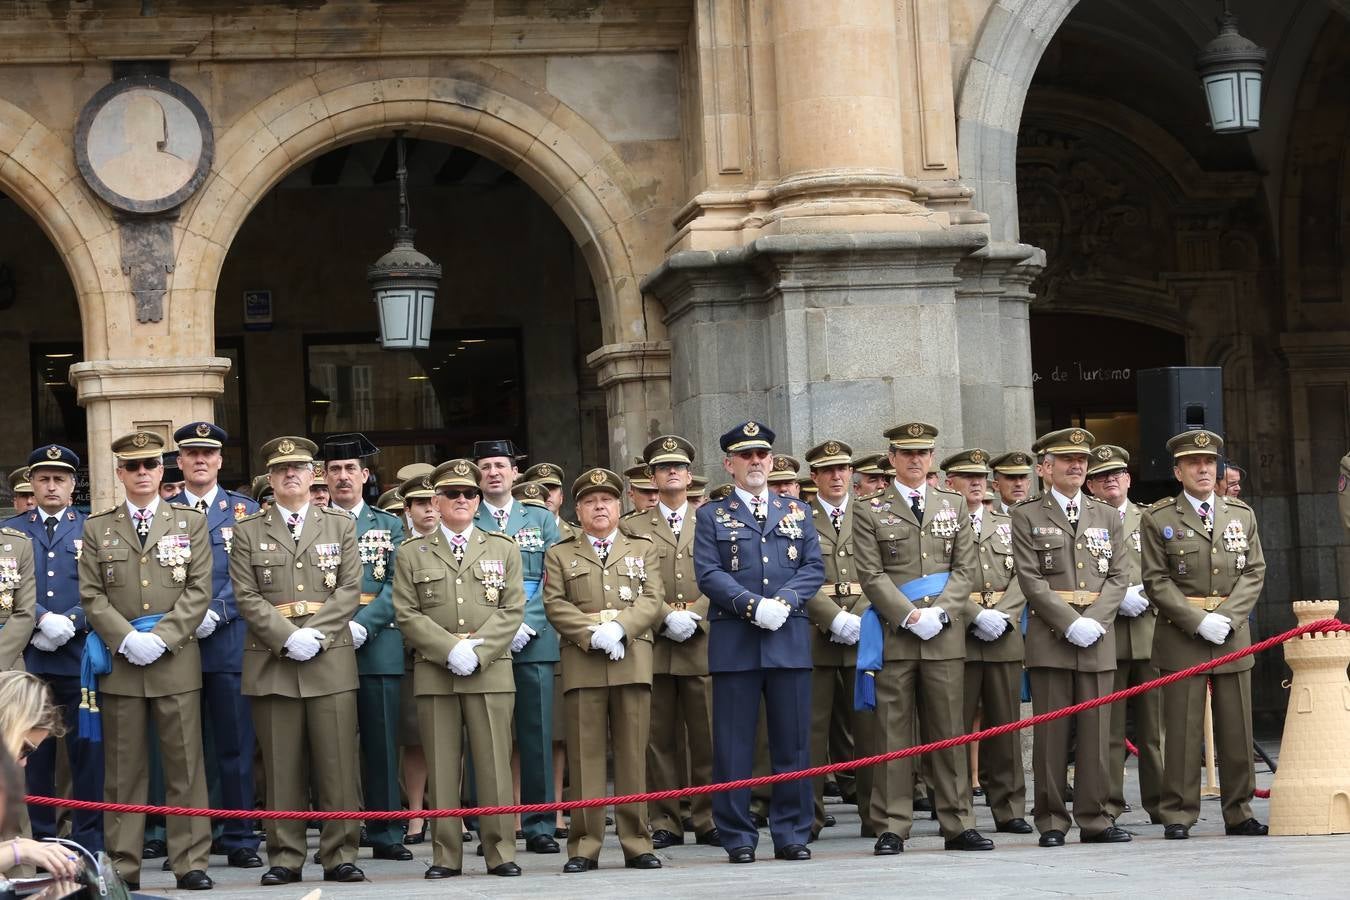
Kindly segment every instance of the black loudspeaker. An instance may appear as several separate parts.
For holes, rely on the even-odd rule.
[[[1173,461],[1165,442],[1182,431],[1204,429],[1223,435],[1222,367],[1166,367],[1140,370],[1136,372],[1140,438],[1139,478],[1145,481],[1172,482]]]

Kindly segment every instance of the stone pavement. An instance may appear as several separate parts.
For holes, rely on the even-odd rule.
[[[588,899],[630,898],[637,894],[693,897],[731,889],[741,898],[767,896],[871,898],[902,893],[954,897],[1046,895],[1196,896],[1345,896],[1347,878],[1334,862],[1350,851],[1350,836],[1252,839],[1224,837],[1218,800],[1206,800],[1190,841],[1169,843],[1141,810],[1126,813],[1119,822],[1136,835],[1132,844],[1109,846],[1081,845],[1074,830],[1065,848],[1039,849],[1036,836],[995,835],[987,808],[977,800],[978,826],[999,845],[990,853],[944,852],[935,821],[919,820],[903,855],[884,858],[871,856],[872,841],[859,839],[857,814],[837,802],[830,807],[840,822],[812,846],[814,860],[800,863],[774,861],[767,831],[762,832],[759,863],[730,867],[721,849],[689,845],[658,852],[667,868],[652,873],[625,870],[615,836],[610,834],[597,872],[564,876],[560,870],[566,854],[541,856],[521,851],[517,859],[526,872],[518,879],[488,877],[473,844],[466,845],[465,876],[441,881],[426,881],[419,876],[429,861],[430,845],[416,846],[417,860],[405,863],[372,860],[364,849],[359,861],[371,882],[367,884],[333,885],[323,883],[318,865],[306,865],[304,884],[263,889],[257,882],[263,870],[238,870],[214,864],[209,872],[218,884],[211,897],[296,900],[317,887],[324,897],[354,898],[398,894],[401,898],[454,896],[502,898],[587,895]],[[143,880],[145,892],[175,894],[172,877],[149,862]],[[1137,802],[1137,783],[1131,766],[1126,794]],[[1272,776],[1258,765],[1258,786],[1268,789]],[[1266,821],[1268,802],[1257,800],[1256,815]],[[312,850],[317,844],[317,832],[310,832]]]

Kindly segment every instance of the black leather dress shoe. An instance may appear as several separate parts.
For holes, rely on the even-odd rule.
[[[757,829],[768,827],[768,820],[765,816],[757,814],[751,814],[752,825]]]
[[[566,840],[569,836],[569,828],[565,827],[557,827],[554,831],[554,838],[558,840]]]
[[[169,858],[165,858],[161,866],[161,871],[168,872],[172,872],[172,862]]]
[[[400,861],[408,861],[414,858],[413,852],[401,843],[378,845],[373,847],[372,858],[377,859]]]
[[[1164,838],[1168,840],[1183,840],[1189,838],[1189,827],[1182,824],[1165,825],[1164,832]]]
[[[632,858],[625,860],[625,867],[632,869],[650,870],[662,868],[662,864],[659,858],[653,853],[642,853]]]
[[[279,866],[273,866],[261,877],[260,882],[262,886],[274,886],[300,882],[302,878],[301,871]]]
[[[880,856],[893,855],[897,855],[902,852],[904,848],[903,841],[899,836],[891,832],[883,832],[877,840],[874,846],[874,855]]]
[[[721,846],[721,839],[719,830],[714,828],[709,831],[701,835],[696,835],[696,844],[708,846]]]
[[[263,862],[257,851],[249,848],[238,848],[230,851],[227,857],[228,864],[232,867],[248,869],[263,867]]]
[[[1268,826],[1260,822],[1254,818],[1250,818],[1237,825],[1225,826],[1225,834],[1232,836],[1268,836]]]
[[[564,865],[562,871],[567,874],[586,872],[598,869],[598,861],[582,857],[571,857]]]
[[[214,883],[204,870],[195,869],[189,871],[182,876],[176,878],[177,888],[183,890],[199,891],[210,890],[214,887]]]
[[[1081,835],[1081,843],[1123,843],[1132,841],[1131,834],[1118,826],[1112,825],[1106,829],[1093,835]]]
[[[946,850],[973,851],[994,850],[994,843],[974,829],[968,829],[953,838],[946,840],[944,846]]]
[[[526,842],[525,846],[527,851],[539,854],[555,854],[560,852],[560,847],[556,840],[552,837],[546,834],[538,834],[530,837]]]
[[[163,858],[168,855],[167,845],[165,841],[156,839],[144,841],[142,859],[154,859]]]
[[[826,814],[823,818],[822,828],[826,828],[834,827],[838,824],[835,816],[831,814]]]
[[[682,832],[693,832],[696,830],[693,822],[692,817],[686,816],[681,819],[681,828]]]
[[[353,863],[341,863],[332,869],[324,871],[323,877],[324,881],[343,882],[349,883],[365,881],[364,871]]]
[[[459,876],[461,875],[461,870],[442,866],[432,865],[424,872],[424,879],[429,880],[436,880]]]
[[[507,861],[502,863],[495,867],[489,869],[487,874],[503,877],[509,877],[520,876],[522,872],[521,868],[514,862]]]
[[[1042,834],[1039,839],[1039,846],[1044,847],[1061,847],[1065,845],[1065,832],[1058,830],[1051,830]]]
[[[676,845],[683,845],[685,842],[683,835],[677,835],[670,831],[665,829],[658,829],[652,833],[652,842],[655,849],[662,849]]]
[[[743,846],[731,849],[728,853],[729,862],[735,864],[743,864],[755,862],[755,852],[753,848],[748,846]]]
[[[934,808],[931,799],[925,796],[916,798],[912,801],[912,810],[915,812],[933,812]]]
[[[799,844],[792,844],[775,850],[775,859],[794,861],[801,861],[810,860],[812,856],[811,851],[806,846]]]
[[[996,832],[1002,833],[1029,834],[1033,832],[1032,826],[1023,818],[1018,817],[1009,820],[1005,822],[996,824]]]

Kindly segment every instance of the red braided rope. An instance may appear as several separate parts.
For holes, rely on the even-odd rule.
[[[638,794],[537,804],[410,811],[225,810],[110,803],[34,796],[27,796],[27,803],[79,810],[225,819],[304,820],[404,820],[410,818],[462,818],[476,816],[526,814],[664,800],[750,788],[851,770],[969,744],[1076,714],[1128,698],[1217,668],[1307,634],[1350,631],[1350,626],[1331,618],[1303,625],[1215,659],[1104,696],[1014,722],[963,735],[859,759],[735,781]]]

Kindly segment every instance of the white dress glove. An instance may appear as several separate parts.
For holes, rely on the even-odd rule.
[[[977,614],[974,623],[974,632],[977,638],[988,642],[996,640],[1004,634],[1009,625],[1010,618],[1007,614],[997,610],[984,609]]]
[[[621,640],[613,644],[607,652],[608,657],[612,661],[620,661],[625,657],[626,653],[625,645]]]
[[[30,639],[30,644],[37,649],[47,652],[53,652],[58,649],[58,645],[53,642],[40,630],[35,630]]]
[[[220,622],[220,616],[213,610],[208,610],[199,626],[195,630],[195,634],[198,640],[206,638],[212,635],[216,630]]]
[[[317,629],[306,627],[297,630],[286,639],[284,646],[287,657],[298,662],[308,661],[318,654],[322,648],[323,635]]]
[[[697,629],[697,623],[702,617],[688,610],[674,610],[664,618],[664,627],[668,635],[677,642],[684,642],[694,635]]]
[[[510,644],[510,648],[511,652],[516,653],[520,652],[529,642],[535,636],[537,636],[537,632],[528,625],[522,622],[517,631]]]
[[[926,607],[919,610],[919,618],[911,625],[903,626],[922,640],[927,641],[938,635],[943,629],[943,618],[942,611],[936,607]]]
[[[1232,629],[1231,621],[1225,616],[1213,612],[1206,614],[1196,631],[1200,636],[1214,644],[1222,644]]]
[[[790,609],[787,604],[774,598],[765,597],[755,604],[753,621],[756,625],[769,631],[776,631],[789,619]]]
[[[1065,630],[1065,636],[1068,641],[1078,647],[1085,648],[1092,646],[1105,633],[1105,629],[1095,620],[1085,616],[1080,616]]]
[[[484,639],[470,638],[459,640],[446,658],[448,666],[454,674],[463,677],[471,675],[479,667],[479,659],[474,651],[476,647],[484,643]]]
[[[368,630],[362,625],[354,620],[349,621],[349,629],[352,635],[353,645],[355,649],[360,649],[368,638]]]
[[[147,666],[159,659],[167,649],[165,642],[156,635],[149,633],[144,633],[133,631],[125,637],[119,650],[127,660],[138,666]]]
[[[831,635],[830,640],[835,643],[850,646],[857,644],[860,638],[861,628],[861,617],[845,610],[840,610],[829,625]]]
[[[621,645],[625,636],[625,632],[622,625],[613,620],[603,624],[589,627],[592,632],[591,647],[610,653],[611,658],[615,658],[612,651],[615,645]],[[618,658],[623,658],[621,653]]]
[[[38,627],[51,643],[59,648],[72,638],[75,633],[75,627],[72,621],[64,615],[49,612],[43,615],[38,623]]]
[[[1129,618],[1137,617],[1148,609],[1149,601],[1144,593],[1142,584],[1129,585],[1124,599],[1119,608],[1119,614]]]

